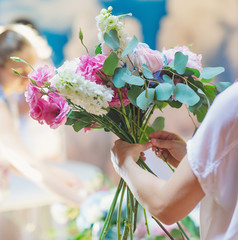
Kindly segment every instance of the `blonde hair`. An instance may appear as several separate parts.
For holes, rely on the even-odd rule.
[[[15,52],[20,51],[26,47],[30,46],[34,48],[36,52],[38,57],[41,59],[48,59],[50,56],[52,51],[51,50],[45,39],[40,36],[37,31],[28,25],[18,24],[11,24],[13,25],[5,26],[0,26],[0,67],[3,67],[4,65]]]

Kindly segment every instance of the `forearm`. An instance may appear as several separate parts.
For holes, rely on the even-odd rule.
[[[141,205],[147,209],[153,216],[158,216],[162,210],[166,207],[165,204],[166,201],[163,196],[164,196],[163,188],[166,183],[167,182],[144,170],[140,167],[131,159],[127,159],[124,165],[120,174],[126,182],[132,192]]]
[[[194,175],[191,169],[187,160],[182,161],[171,178],[167,181],[162,180],[148,172],[139,167],[131,158],[126,160],[122,168],[120,173],[137,199],[141,204],[144,207],[155,217],[165,224],[171,224],[180,220],[184,218],[197,204],[202,198],[204,194],[198,181]]]

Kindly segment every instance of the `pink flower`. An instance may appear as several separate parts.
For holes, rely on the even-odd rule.
[[[167,64],[174,60],[175,53],[178,52],[182,52],[183,54],[188,56],[188,60],[187,67],[192,68],[198,69],[200,72],[202,69],[202,65],[201,61],[202,59],[202,55],[200,54],[198,55],[190,51],[190,49],[186,46],[177,46],[171,49],[165,50],[167,49],[163,49],[162,53],[166,56],[167,60]]]
[[[113,88],[114,92],[114,95],[111,101],[110,103],[109,101],[109,106],[112,107],[116,107],[120,108],[121,106],[121,104],[118,91],[116,88]],[[127,89],[125,88],[121,88],[122,96],[122,98],[124,106],[128,106],[126,105],[130,104],[130,101],[127,96]]]
[[[43,66],[45,67],[41,67],[36,70],[31,72],[28,76],[30,78],[35,80],[37,85],[37,86],[41,87],[44,86],[44,82],[48,82],[50,78],[51,79],[54,75],[55,69],[55,67],[51,67],[47,65]]]
[[[162,54],[158,51],[150,49],[148,45],[143,43],[139,43],[135,49],[135,50],[131,55],[132,61],[137,69],[139,69],[143,70],[143,69],[142,65],[144,64],[148,66],[148,67],[152,72],[153,73],[157,72],[161,70],[163,66],[163,59]]]
[[[35,120],[36,120],[41,124],[45,123],[44,122],[44,118],[45,110],[48,106],[48,102],[45,100],[41,98],[36,101],[38,102],[35,102],[32,106],[30,103],[30,113],[29,113],[31,117]]]
[[[103,76],[102,69],[105,59],[108,57],[102,54],[99,54],[92,58],[91,59],[89,55],[84,55],[80,58],[80,62],[77,69],[76,68],[76,73],[81,75],[85,77],[87,79],[102,85],[103,83],[100,77],[97,73],[99,73],[99,70]]]
[[[25,98],[26,96],[26,102],[27,102],[32,105],[36,104],[39,98],[40,99],[42,96],[42,94],[39,88],[38,88],[31,83],[30,84],[30,85],[26,87]]]
[[[45,110],[44,117],[46,124],[50,125],[51,128],[55,129],[61,125],[65,124],[67,118],[66,116],[69,111],[69,106],[66,100],[61,96],[57,96],[56,94],[52,93],[50,93],[49,96],[49,103],[46,108]]]

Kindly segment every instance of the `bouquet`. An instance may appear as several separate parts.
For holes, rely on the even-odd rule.
[[[203,119],[209,107],[216,95],[230,84],[226,82],[212,83],[213,78],[224,71],[224,67],[211,67],[203,68],[201,62],[202,56],[194,53],[186,46],[176,47],[159,51],[150,49],[148,45],[138,41],[136,37],[131,37],[124,29],[123,18],[129,14],[117,16],[112,15],[112,6],[107,9],[102,9],[96,19],[99,43],[96,47],[94,56],[90,55],[83,41],[83,34],[80,28],[79,37],[80,41],[85,47],[87,54],[67,62],[57,69],[47,65],[37,69],[32,68],[32,72],[27,76],[23,76],[13,69],[15,73],[22,77],[30,79],[30,84],[27,88],[25,96],[30,108],[30,116],[41,124],[47,124],[54,129],[64,124],[71,125],[76,132],[85,129],[103,129],[116,135],[121,139],[130,143],[142,143],[149,140],[148,133],[164,128],[164,119],[160,116],[156,118],[152,125],[148,125],[155,108],[162,111],[164,107],[180,108],[184,103],[187,107],[188,111],[195,115],[200,123]],[[133,239],[133,234],[136,228],[138,203],[122,178],[121,178],[114,197],[99,239],[104,239],[109,227],[117,202],[119,202],[117,213],[117,231],[118,239]],[[121,219],[121,210],[125,193],[126,195],[126,219]],[[144,170],[152,172],[140,157],[137,162]],[[183,237],[188,238],[178,222]],[[17,57],[11,57],[16,61],[27,62]],[[145,223],[148,229],[146,218],[146,211],[144,211],[145,217]],[[156,220],[161,227],[166,231],[161,223]],[[123,233],[120,231],[124,223]],[[169,165],[165,158],[162,159]],[[167,234],[172,240],[172,235]]]

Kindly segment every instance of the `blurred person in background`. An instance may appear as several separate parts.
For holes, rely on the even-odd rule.
[[[31,64],[34,65],[39,57],[33,44],[31,44],[35,36],[39,38],[38,34],[31,27],[18,24],[0,28],[0,110],[1,114],[0,121],[0,195],[4,193],[7,189],[8,175],[10,166],[18,172],[39,185],[50,190],[60,196],[73,203],[79,204],[82,200],[80,196],[74,192],[80,188],[78,187],[82,184],[80,179],[70,173],[43,163],[33,156],[24,144],[21,139],[16,125],[14,121],[13,111],[8,101],[8,97],[13,93],[23,93],[28,83],[28,80],[18,77],[12,72],[11,68],[15,69],[24,76],[27,76],[30,71],[30,67],[20,62],[14,62],[9,58],[12,56],[17,56]],[[25,31],[29,33],[30,39],[26,38],[24,35]]]

